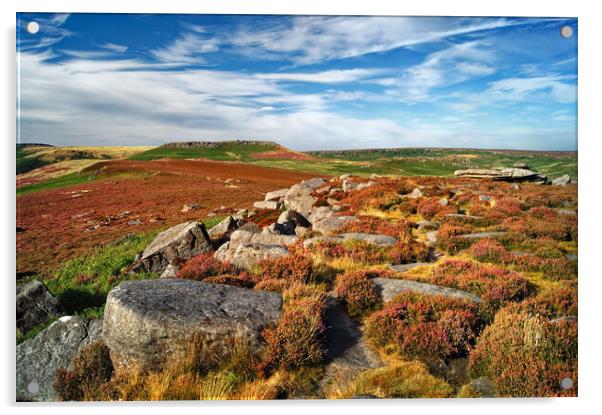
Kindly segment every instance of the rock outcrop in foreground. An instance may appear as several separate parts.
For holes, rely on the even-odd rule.
[[[260,334],[265,327],[277,324],[281,314],[282,300],[278,293],[249,290],[226,285],[219,285],[190,280],[170,279],[125,281],[110,292],[106,304],[103,325],[103,338],[111,353],[116,370],[125,365],[137,365],[142,368],[156,368],[170,360],[181,359],[190,348],[193,335],[201,342],[201,349],[212,355],[207,360],[231,353],[233,341],[243,341],[252,353],[263,349]]]
[[[16,393],[18,401],[58,401],[58,396],[53,387],[56,371],[61,368],[66,369],[70,368],[73,358],[83,347],[100,339],[101,331],[101,320],[90,320],[77,316],[65,316],[53,323],[34,338],[26,341],[16,347]]]

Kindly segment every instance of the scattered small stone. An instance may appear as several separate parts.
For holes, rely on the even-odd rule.
[[[571,177],[567,174],[564,175],[553,180],[552,181],[552,185],[560,186],[564,186],[563,187],[570,183],[571,183]]]
[[[136,220],[131,220],[127,222],[129,226],[130,225],[139,225],[143,222],[139,219],[134,219]]]
[[[415,188],[412,192],[403,196],[403,198],[412,199],[417,199],[424,196],[423,192],[418,188]]]
[[[181,210],[181,212],[186,212],[200,209],[201,206],[199,204],[195,203],[191,203],[189,204],[184,204]]]

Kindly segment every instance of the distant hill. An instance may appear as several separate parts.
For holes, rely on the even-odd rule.
[[[251,161],[257,158],[253,155],[264,153],[278,151],[291,151],[273,141],[249,140],[230,140],[228,141],[201,141],[179,142],[168,143],[145,152],[131,156],[130,159],[137,160],[150,160],[162,158],[186,159],[199,158],[203,158],[221,161]]]

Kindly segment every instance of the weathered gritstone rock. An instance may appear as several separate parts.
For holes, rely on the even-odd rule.
[[[197,281],[174,279],[125,281],[108,294],[103,324],[103,339],[110,350],[112,359],[117,369],[127,365],[135,364],[145,369],[159,367],[167,361],[181,358],[190,349],[192,335],[204,346],[199,352],[212,355],[201,355],[200,359],[212,359],[227,356],[232,350],[233,342],[240,341],[248,346],[251,352],[259,352],[263,346],[260,333],[265,327],[277,324],[281,314],[282,300],[278,293],[249,290],[226,285],[212,284]]]
[[[240,269],[249,270],[256,266],[259,261],[289,256],[290,252],[284,247],[280,245],[276,245],[256,244],[250,243],[239,245],[235,247],[230,246],[230,242],[223,245],[215,252],[214,257],[223,262],[227,262]]]
[[[332,216],[313,222],[313,230],[321,233],[326,235],[334,233],[342,229],[349,224],[353,223],[358,221],[358,218],[354,216]]]
[[[402,196],[403,198],[412,199],[417,199],[424,196],[423,192],[418,188],[416,188],[410,193]]]
[[[209,236],[205,228],[204,224],[197,222],[179,224],[160,233],[144,251],[140,260],[145,269],[150,272],[162,273],[171,262],[177,259],[187,260],[212,249]]]
[[[475,295],[464,291],[415,281],[407,280],[380,278],[374,278],[373,280],[379,291],[383,302],[391,301],[393,299],[400,293],[409,291],[427,295],[443,295],[449,297],[457,298],[474,302],[482,303],[482,299]]]
[[[329,218],[335,216],[335,211],[332,207],[328,206],[321,206],[317,207],[313,207],[310,212],[308,218],[311,223],[314,223],[324,219]]]
[[[311,195],[312,192],[326,183],[323,178],[314,178],[294,185],[288,190],[284,198],[284,205],[289,210],[294,210],[306,216],[310,211],[313,205],[318,200]]]
[[[484,169],[474,169],[458,170],[453,173],[457,177],[468,178],[487,179],[505,181],[525,181],[546,183],[548,177],[527,169],[517,168],[500,168]]]
[[[180,268],[178,265],[173,264],[169,264],[160,276],[160,278],[175,278]]]
[[[564,175],[559,177],[551,181],[552,185],[560,186],[564,186],[563,187],[570,183],[571,183],[571,177],[567,174]]]
[[[45,285],[38,280],[33,280],[16,286],[16,323],[17,329],[24,333],[39,325],[44,323],[60,313],[61,308],[57,299],[53,296]]]
[[[426,240],[425,245],[430,248],[434,247],[437,241],[438,234],[438,230],[433,230],[435,231],[430,231],[425,233]]]
[[[250,240],[250,244],[277,245],[288,246],[293,244],[298,241],[298,237],[295,235],[289,235],[277,233],[277,232],[274,228],[266,227],[262,232],[253,234]]]
[[[268,201],[279,201],[284,198],[289,189],[287,188],[283,188],[285,189],[281,189],[266,193],[264,201],[265,199],[266,203]]]
[[[16,347],[16,395],[18,401],[55,401],[59,399],[53,387],[56,371],[60,368],[69,369],[73,358],[81,348],[100,339],[101,320],[88,320],[78,316],[65,316],[53,323],[32,339],[27,340]],[[30,393],[38,389],[38,393]]]
[[[362,233],[345,233],[340,235],[330,236],[320,236],[307,239],[303,242],[304,247],[308,247],[320,242],[330,242],[341,243],[353,240],[365,242],[374,245],[385,247],[391,246],[398,242],[396,238],[386,235]]]
[[[294,224],[294,228],[298,226],[305,227],[309,228],[311,225],[310,221],[304,216],[298,212],[291,210],[287,210],[280,215],[277,221],[278,224],[285,224],[290,223]]]
[[[272,210],[276,210],[280,208],[281,204],[279,201],[258,201],[253,204],[253,206],[258,209]]]
[[[210,229],[208,232],[209,237],[213,240],[217,240],[225,238],[227,239],[230,233],[237,229],[240,223],[231,216],[228,217]]]

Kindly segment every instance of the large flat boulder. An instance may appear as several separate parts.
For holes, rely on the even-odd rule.
[[[284,198],[289,189],[287,188],[283,188],[285,189],[281,189],[266,193],[264,201],[265,199],[266,203],[268,201],[279,201],[283,198]]]
[[[162,273],[169,264],[176,259],[187,260],[212,249],[209,236],[203,223],[195,222],[186,222],[174,226],[160,233],[144,251],[140,260],[145,269],[150,272]]]
[[[223,245],[215,252],[214,257],[223,262],[227,262],[240,269],[248,270],[252,270],[260,261],[289,256],[290,254],[287,248],[281,245],[250,243],[241,244],[237,246],[232,246],[230,242]]]
[[[330,216],[323,219],[313,222],[313,230],[321,233],[325,235],[331,234],[335,233],[339,231],[349,224],[353,223],[358,221],[357,217],[353,216]]]
[[[458,170],[454,172],[454,176],[465,178],[487,179],[513,182],[516,181],[542,182],[543,183],[547,182],[547,176],[538,173],[528,169],[518,168],[507,168],[497,167],[499,168],[483,169],[474,169]]]
[[[33,280],[22,284],[18,284],[16,288],[16,322],[18,330],[24,333],[48,321],[59,314],[61,308],[57,299],[51,294],[46,285],[38,280]]]
[[[377,287],[383,301],[386,302],[391,300],[401,293],[409,291],[427,295],[439,295],[466,300],[479,303],[482,303],[482,299],[476,295],[463,291],[451,288],[431,284],[408,280],[381,278],[374,278],[373,280]]]
[[[58,401],[58,396],[53,387],[56,371],[60,368],[69,369],[73,358],[81,348],[100,339],[100,320],[90,320],[77,316],[66,316],[61,318],[42,331],[35,337],[20,344],[16,347],[16,395],[18,401]]]
[[[265,327],[277,324],[281,314],[282,300],[279,293],[248,290],[227,285],[211,284],[197,281],[178,279],[125,281],[110,292],[107,299],[103,324],[103,339],[110,350],[112,359],[117,369],[134,364],[144,369],[161,367],[168,360],[179,359],[190,350],[192,337],[201,342],[200,358],[209,360],[230,354],[234,341],[243,342],[252,353],[262,350],[261,332]]]

